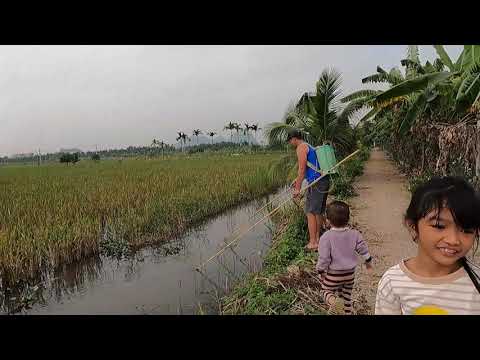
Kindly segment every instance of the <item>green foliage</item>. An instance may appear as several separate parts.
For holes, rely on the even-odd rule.
[[[59,160],[61,164],[62,163],[74,163],[74,164],[79,161],[79,153],[65,153],[61,155]]]
[[[339,73],[334,70],[324,70],[321,75],[316,85],[316,92],[313,94],[305,93],[299,100],[295,106],[287,111],[282,122],[277,122],[269,124],[267,128],[267,137],[270,144],[277,144],[286,142],[287,131],[295,128],[301,131],[305,140],[314,146],[320,145],[327,141],[331,142],[337,152],[344,153],[349,153],[354,147],[354,133],[349,123],[349,118],[357,109],[353,104],[341,111],[340,112],[337,105],[340,100],[340,92],[341,78]]]
[[[420,185],[428,181],[432,178],[433,174],[429,173],[425,173],[420,175],[410,177],[409,179],[408,186],[408,191],[413,194],[418,187]]]
[[[269,252],[265,258],[264,263],[264,270],[266,274],[274,274],[286,271],[286,267],[296,260],[305,255],[304,248],[308,241],[308,228],[305,217],[306,216],[298,215],[293,218],[291,223],[285,234],[276,246],[274,251]]]
[[[370,149],[366,147],[361,147],[361,152],[354,158],[350,160],[340,167],[339,174],[332,176],[332,185],[331,194],[335,197],[343,200],[356,195],[353,185],[355,178],[363,174],[364,163],[369,157]]]

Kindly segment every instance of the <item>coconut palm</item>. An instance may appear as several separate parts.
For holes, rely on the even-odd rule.
[[[295,128],[301,131],[308,142],[314,146],[329,142],[344,154],[349,152],[354,145],[353,131],[349,123],[349,117],[353,114],[354,110],[351,106],[346,106],[342,111],[339,107],[341,76],[335,69],[323,71],[316,85],[316,92],[312,94],[306,93],[303,95],[296,105],[292,106],[287,111],[282,122],[277,122],[269,124],[266,131],[268,140],[270,144],[284,143],[289,130]]]

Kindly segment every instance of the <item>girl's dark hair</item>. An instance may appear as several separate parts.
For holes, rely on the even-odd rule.
[[[476,232],[474,249],[474,253],[476,252],[479,240],[478,235],[480,228],[480,199],[474,188],[466,181],[461,177],[435,177],[419,186],[415,191],[413,195],[405,216],[405,220],[416,227],[420,219],[425,217],[429,212],[436,211],[438,217],[441,209],[445,207],[449,209],[457,226],[463,229],[474,229]],[[472,264],[464,257],[459,261],[471,279],[480,294],[480,277],[471,267]]]
[[[336,227],[343,227],[347,225],[349,221],[350,213],[349,206],[345,202],[339,201],[332,201],[327,207],[326,211],[326,215],[331,224]]]

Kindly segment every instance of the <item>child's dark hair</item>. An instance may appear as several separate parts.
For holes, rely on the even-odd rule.
[[[445,207],[449,209],[457,226],[463,229],[474,229],[476,234],[475,238],[474,253],[477,251],[479,241],[478,236],[480,228],[480,199],[474,188],[466,181],[461,177],[435,177],[419,186],[415,191],[413,195],[405,216],[406,222],[414,226],[417,231],[418,221],[432,211],[436,211],[438,217],[440,210]],[[464,256],[459,260],[466,271],[480,294],[480,277],[471,269],[471,265]]]
[[[327,206],[326,213],[327,218],[334,227],[344,227],[348,224],[350,216],[350,212],[349,207],[345,202],[339,201],[333,201]]]

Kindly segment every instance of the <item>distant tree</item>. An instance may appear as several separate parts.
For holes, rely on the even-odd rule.
[[[196,129],[194,130],[193,131],[193,135],[196,136],[197,144],[198,146],[198,136],[202,133],[200,129]]]
[[[212,131],[207,133],[207,134],[209,134],[207,135],[211,137],[212,144],[213,146],[213,137],[214,135],[215,137],[216,133]]]
[[[91,158],[91,159],[95,161],[99,161],[100,159],[100,155],[97,153],[96,153],[92,155]]]
[[[226,130],[230,130],[231,142],[233,142],[233,130],[235,130],[235,123],[231,122],[229,122],[225,127],[224,129]]]
[[[262,129],[258,127],[258,124],[254,124],[250,126],[250,128],[253,132],[254,130],[254,138],[256,142],[257,140],[256,134],[257,132],[258,131]]]
[[[61,163],[72,163],[74,164],[79,161],[79,152],[71,154],[69,153],[63,153],[60,157],[60,159],[59,159]]]
[[[157,146],[158,144],[161,148],[162,152],[162,156],[164,159],[164,149],[167,145],[164,141],[160,141],[159,144],[157,141]]]
[[[239,132],[241,129],[241,128],[240,124],[236,123],[234,123],[234,129],[236,130],[237,134],[237,142],[239,143],[240,141],[239,136]]]
[[[164,157],[164,149],[168,147],[168,146],[164,141],[160,141],[155,139],[153,139],[151,146],[154,148],[160,148],[162,152],[162,157]],[[154,151],[155,153],[155,150]]]
[[[249,131],[252,129],[250,125],[248,123],[244,123],[244,127],[245,126],[243,130],[244,135],[246,135],[247,140],[247,144],[249,144],[249,139],[248,134],[249,136]]]
[[[178,137],[175,139],[178,141],[180,141],[181,147],[182,153],[184,149],[184,145],[186,144],[187,139],[189,139],[187,135],[184,132],[180,131],[178,133],[177,131]]]

